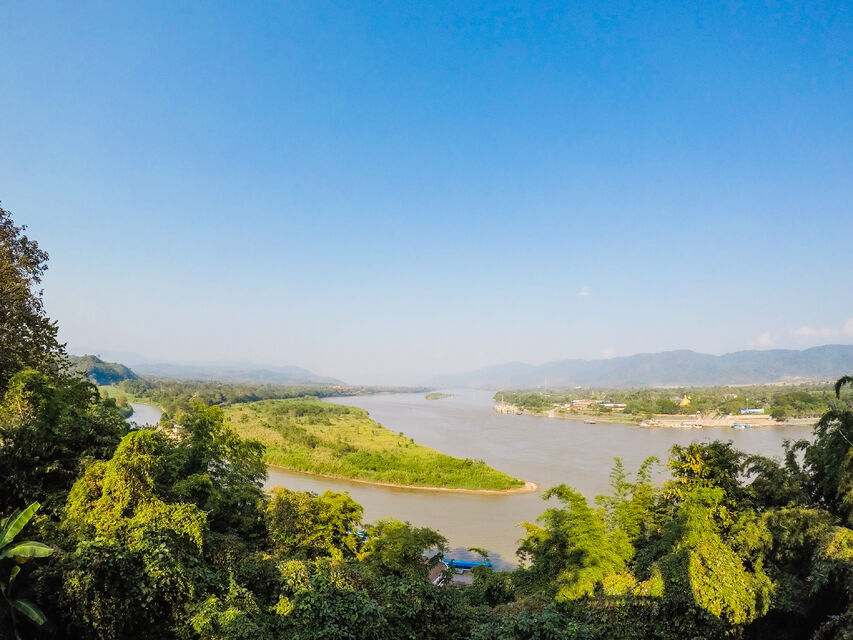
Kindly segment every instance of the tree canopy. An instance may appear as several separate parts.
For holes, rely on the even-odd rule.
[[[65,346],[57,341],[58,325],[46,315],[39,285],[46,270],[48,255],[37,243],[25,234],[26,226],[16,226],[9,212],[0,207],[0,302],[0,392],[4,391],[10,378],[21,369],[30,368],[46,372],[57,371],[64,364]]]

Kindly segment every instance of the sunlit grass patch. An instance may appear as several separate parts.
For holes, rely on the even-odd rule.
[[[457,458],[418,444],[401,433],[395,433],[372,420],[364,409],[323,402],[315,399],[301,398],[238,404],[225,407],[226,419],[242,437],[259,440],[267,446],[265,459],[268,464],[298,471],[393,484],[479,490],[503,490],[522,487],[522,481],[490,467],[481,461]]]

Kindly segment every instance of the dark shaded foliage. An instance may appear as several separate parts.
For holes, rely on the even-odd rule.
[[[48,255],[37,243],[25,234],[25,226],[16,226],[9,212],[0,207],[0,393],[5,392],[9,380],[16,372],[26,368],[36,369],[44,373],[56,372],[64,365],[65,347],[57,341],[58,325],[46,315],[39,286],[47,266]]]

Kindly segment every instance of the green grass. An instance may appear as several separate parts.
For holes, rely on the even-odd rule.
[[[117,399],[123,396],[131,403],[147,404],[153,406],[157,405],[149,399],[126,392],[116,385],[100,385],[98,387],[99,391],[106,393],[108,397]]]
[[[265,461],[269,464],[296,471],[402,485],[479,490],[502,490],[521,487],[524,482],[490,467],[481,461],[456,458],[418,444],[401,434],[396,434],[372,420],[363,409],[303,398],[297,399],[269,400],[231,405],[224,408],[226,419],[241,437],[259,440],[266,445]]]
[[[428,400],[437,400],[446,398],[453,397],[453,394],[437,392],[426,393],[425,398]]]

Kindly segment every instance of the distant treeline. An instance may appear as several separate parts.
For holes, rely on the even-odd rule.
[[[264,400],[309,397],[321,398],[362,395],[394,391],[404,391],[419,392],[427,390],[420,388],[398,388],[363,386],[265,384],[251,383],[230,383],[207,381],[190,381],[165,378],[142,378],[121,381],[117,386],[118,391],[138,400],[156,405],[169,414],[173,414],[177,411],[189,409],[193,403],[200,402],[208,406],[253,402]]]
[[[601,402],[588,407],[587,412],[607,413],[613,410],[605,404],[625,404],[624,413],[639,417],[660,414],[693,414],[698,411],[723,415],[736,414],[743,408],[763,408],[767,414],[778,420],[819,416],[830,410],[848,408],[849,400],[837,399],[831,385],[827,384],[782,386],[776,385],[763,385],[744,387],[712,387],[669,389],[641,389],[623,390],[593,389],[534,391],[498,391],[493,398],[497,401],[504,401],[527,411],[538,412],[550,409],[557,405],[570,404],[573,400],[590,399]],[[685,396],[689,397],[689,404],[682,405],[680,401]]]

